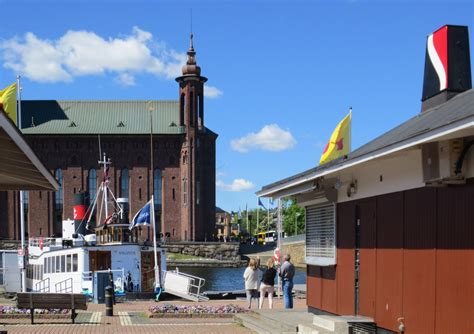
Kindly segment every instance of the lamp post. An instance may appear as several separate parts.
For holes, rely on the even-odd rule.
[[[300,215],[301,215],[298,211],[295,215],[295,237],[297,234],[297,228],[298,230],[297,225],[297,220]]]

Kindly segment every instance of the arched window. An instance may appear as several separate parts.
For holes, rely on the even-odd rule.
[[[161,206],[162,202],[162,173],[160,169],[155,169],[154,172],[153,190],[154,200],[155,209],[157,209]]]
[[[119,189],[121,189],[120,193],[121,197],[129,198],[129,173],[128,169],[122,169],[121,174],[120,184],[121,188]]]
[[[88,181],[88,189],[91,202],[93,201],[96,195],[97,191],[97,174],[95,169],[91,169],[89,170]]]
[[[185,94],[181,94],[180,101],[180,116],[179,123],[180,121],[180,126],[184,126],[184,122],[185,104]]]

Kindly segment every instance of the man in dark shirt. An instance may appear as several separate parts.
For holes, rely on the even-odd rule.
[[[289,309],[293,309],[293,299],[292,295],[293,283],[293,278],[295,273],[295,269],[294,265],[290,262],[291,258],[290,254],[285,254],[284,258],[284,262],[281,266],[279,271],[279,275],[282,279],[282,287],[284,300],[285,308]]]

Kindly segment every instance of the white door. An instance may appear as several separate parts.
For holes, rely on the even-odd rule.
[[[4,270],[3,275],[5,291],[8,292],[21,292],[21,272],[18,266],[18,257],[17,252],[3,252],[3,266]]]

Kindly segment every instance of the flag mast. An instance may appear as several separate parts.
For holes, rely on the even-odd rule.
[[[259,203],[260,199],[261,198],[257,197],[258,202],[257,203],[257,216],[256,229],[257,239],[257,243],[258,245],[258,241],[259,225],[259,208],[260,204]]]
[[[155,174],[154,176],[153,151],[153,111],[154,109],[150,100],[148,103],[148,109],[150,113],[150,170],[151,168],[150,174],[152,178],[152,185],[151,208],[150,213],[153,223],[153,242],[154,262],[155,284],[154,289],[156,292],[156,288],[160,286],[158,259],[157,252],[157,244],[156,237],[157,233],[155,217],[154,198],[154,180]]]
[[[25,228],[24,205],[24,191],[20,189],[20,222],[21,244],[22,255],[25,259],[26,256],[25,251]],[[21,113],[21,87],[20,82],[21,76],[17,74],[17,125],[21,133],[22,124]],[[26,292],[26,280],[25,265],[24,261],[21,270],[21,278],[22,292]]]

